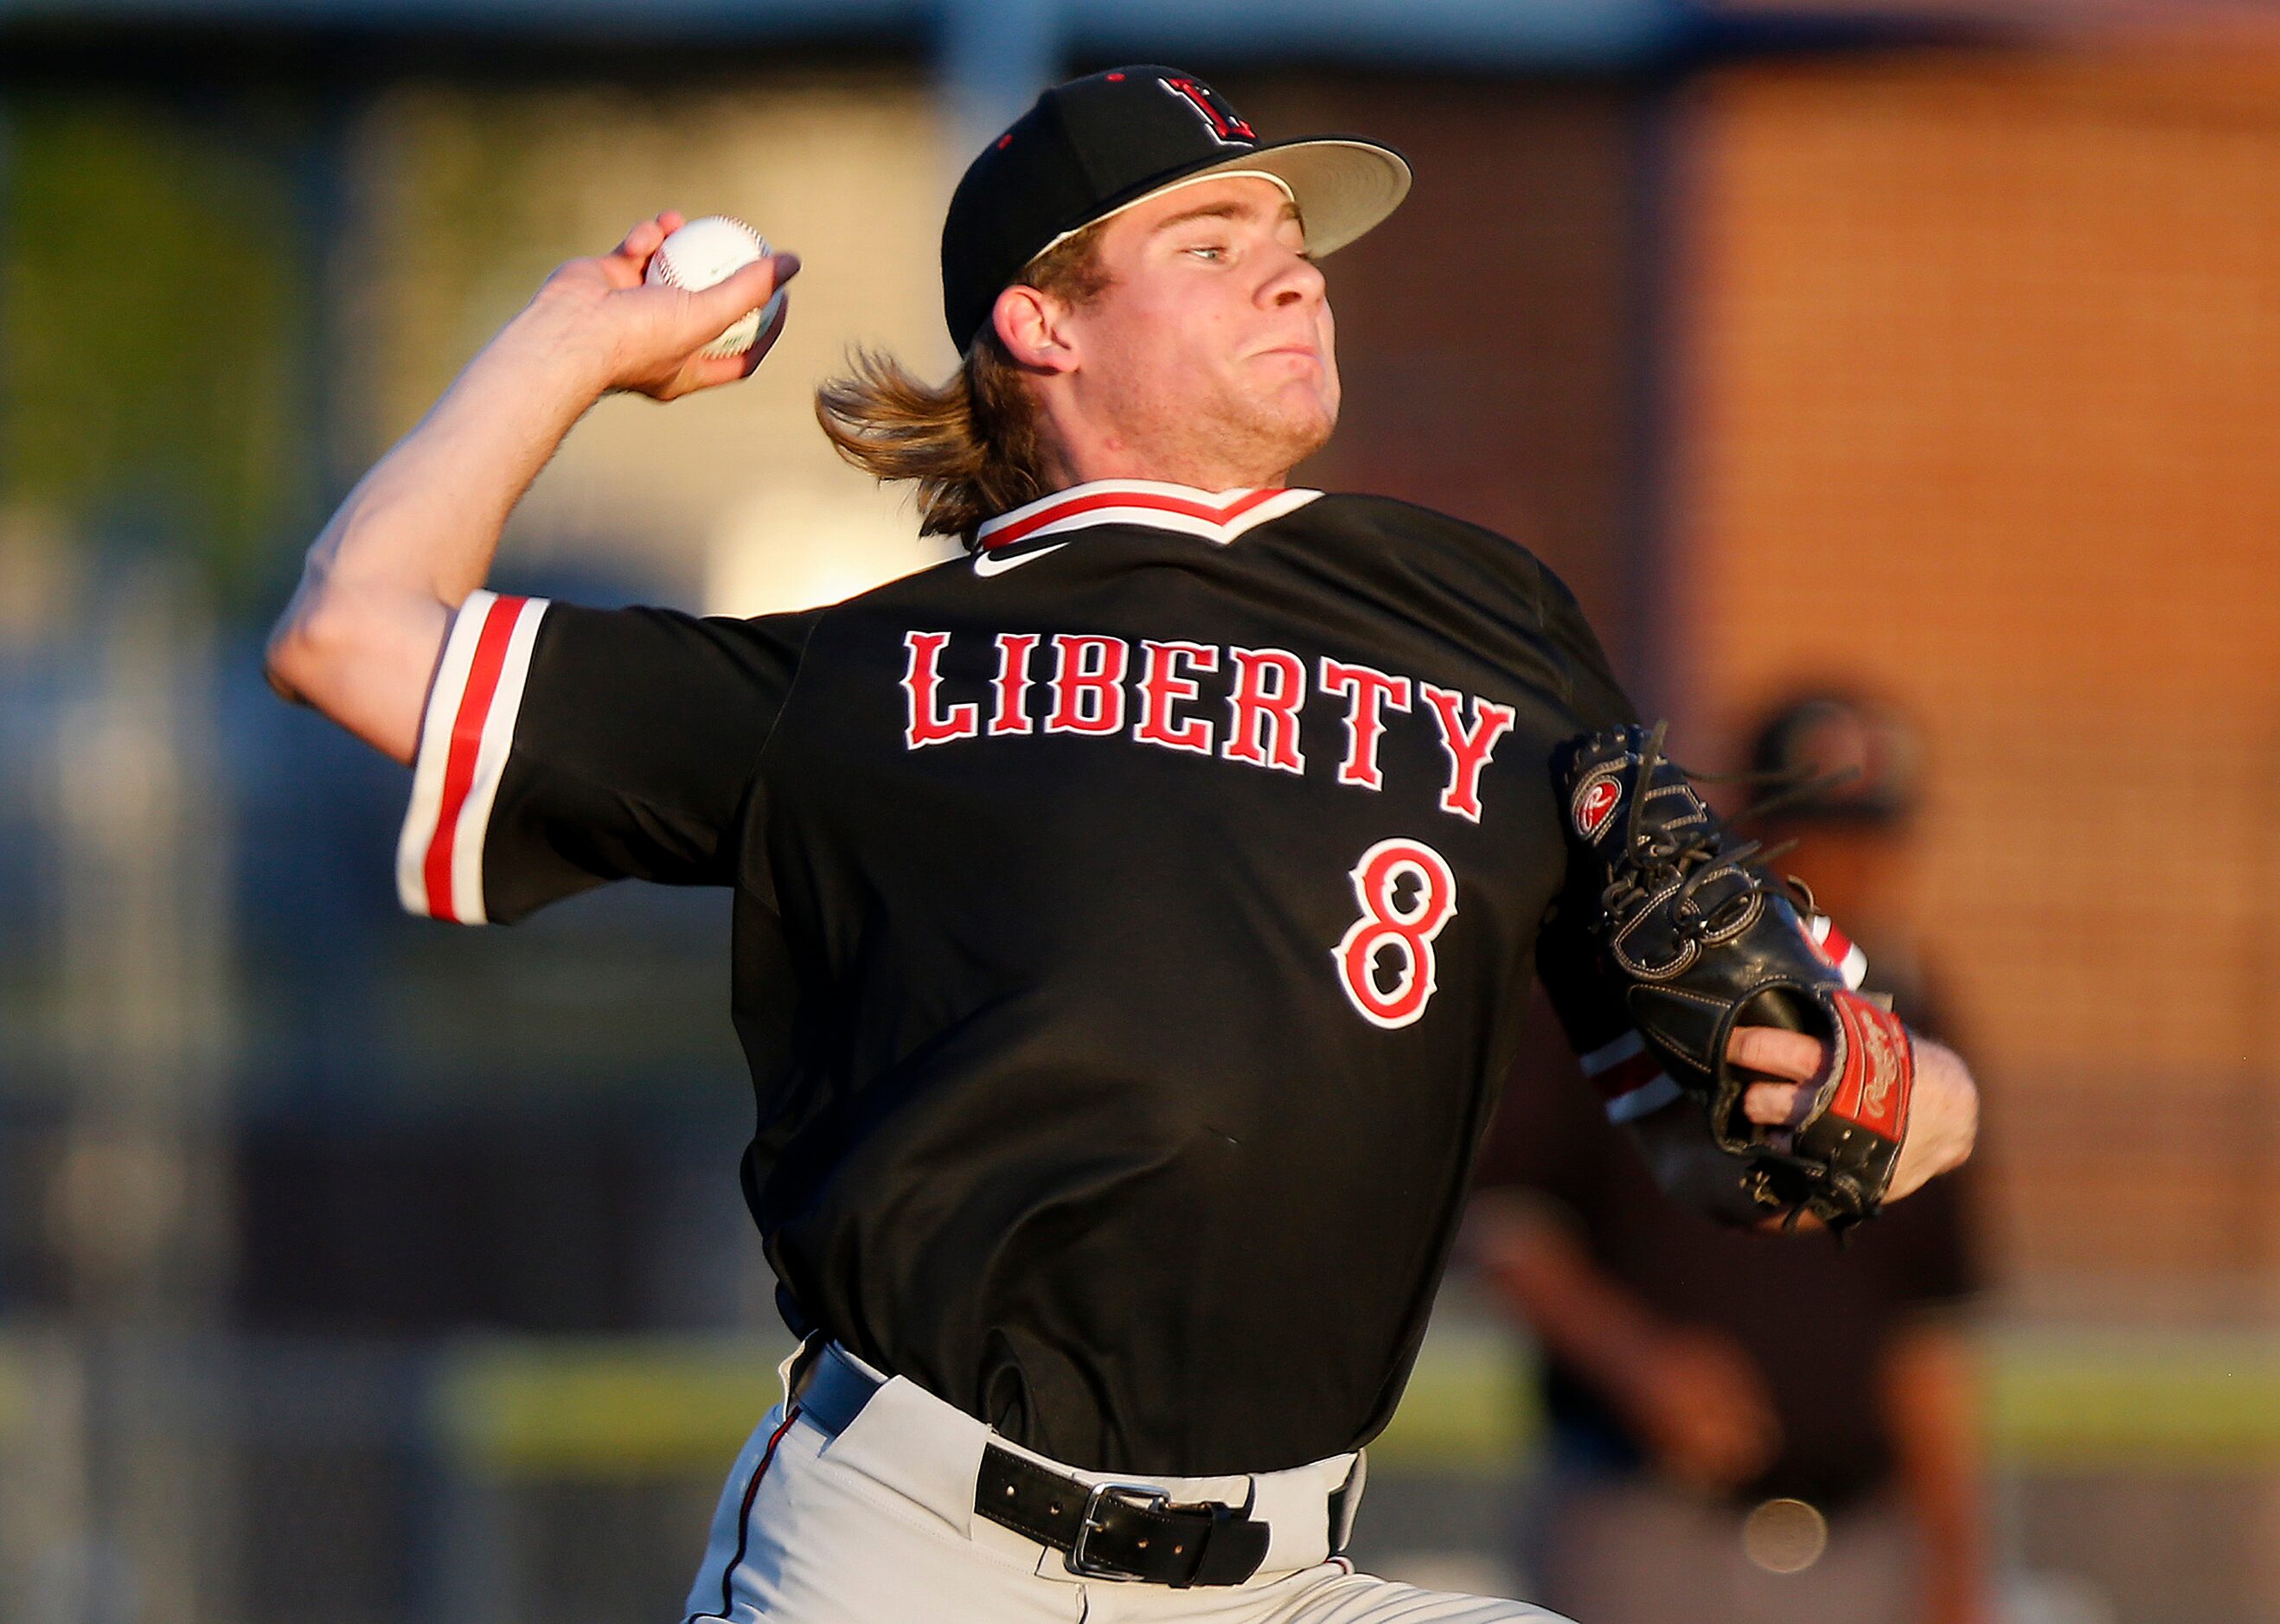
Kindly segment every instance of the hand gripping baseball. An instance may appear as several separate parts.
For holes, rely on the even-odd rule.
[[[1760,1212],[1812,1215],[1838,1228],[1868,1217],[1899,1189],[1904,1144],[1920,1140],[1906,1174],[1914,1183],[1959,1158],[1958,1066],[1943,1050],[1932,1135],[1911,1134],[1919,1058],[1913,1035],[1880,1003],[1860,993],[1813,927],[1809,900],[1770,878],[1756,843],[1734,840],[1661,749],[1661,732],[1625,726],[1573,742],[1560,773],[1576,856],[1600,887],[1588,925],[1610,987],[1668,1078],[1702,1103],[1713,1141],[1730,1156],[1740,1193]]]
[[[797,255],[771,253],[702,290],[643,283],[647,265],[666,236],[685,223],[680,212],[668,212],[634,226],[620,246],[607,254],[567,261],[549,277],[534,303],[534,312],[551,319],[562,341],[588,353],[603,375],[602,387],[666,400],[748,377],[770,349],[786,319],[783,308],[747,351],[732,357],[705,356],[701,353],[725,328],[750,312],[761,308],[800,268]]]

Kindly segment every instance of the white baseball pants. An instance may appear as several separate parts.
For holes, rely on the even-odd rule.
[[[880,1389],[843,1433],[832,1437],[790,1402],[773,1410],[746,1444],[726,1485],[705,1560],[689,1594],[683,1624],[1484,1624],[1512,1620],[1566,1624],[1559,1616],[1527,1604],[1433,1592],[1361,1574],[1328,1551],[1329,1495],[1348,1479],[1352,1455],[1255,1477],[1157,1480],[1180,1501],[1249,1502],[1274,1532],[1262,1568],[1244,1585],[1182,1589],[1081,1577],[1067,1571],[1062,1553],[974,1514],[974,1487],[985,1442],[1013,1447],[955,1408],[898,1377]],[[1046,1462],[1090,1482],[1102,1476]]]

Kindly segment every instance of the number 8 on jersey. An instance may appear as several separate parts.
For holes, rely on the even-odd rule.
[[[1332,952],[1348,999],[1366,1020],[1383,1028],[1399,1028],[1419,1020],[1437,988],[1433,940],[1457,912],[1455,878],[1447,863],[1433,848],[1412,838],[1394,838],[1379,842],[1366,851],[1349,876],[1362,911]],[[1382,985],[1378,969],[1379,954],[1389,948],[1398,955],[1390,988]],[[1401,901],[1405,882],[1415,892],[1406,907]]]

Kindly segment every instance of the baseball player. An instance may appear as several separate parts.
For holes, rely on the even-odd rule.
[[[1630,716],[1574,599],[1529,554],[1498,535],[1398,502],[1289,488],[1285,473],[1329,435],[1339,401],[1329,307],[1315,259],[1378,223],[1409,184],[1398,153],[1351,137],[1267,142],[1193,74],[1136,65],[1060,85],[982,151],[955,192],[942,240],[946,317],[966,363],[942,389],[874,358],[819,396],[843,451],[918,489],[926,526],[966,534],[971,554],[827,608],[736,620],[499,596],[482,587],[505,515],[579,414],[612,389],[666,398],[733,381],[759,362],[696,353],[797,269],[783,254],[699,293],[643,286],[643,266],[679,217],[643,222],[611,254],[565,265],[350,496],[320,538],[270,648],[271,681],[414,767],[397,880],[414,912],[481,924],[623,876],[731,890],[734,1013],[759,1100],[743,1182],[802,1351],[785,1365],[786,1395],[733,1468],[687,1612],[690,1620],[1014,1624],[1028,1620],[1481,1620],[1550,1617],[1523,1604],[1437,1595],[1358,1574],[1341,1557],[1362,1488],[1361,1449],[1395,1408],[1453,1236],[1473,1148],[1513,1046],[1532,959],[1569,966],[1561,1012],[1585,1043],[1623,1029],[1620,1001],[1591,981],[1552,759],[1560,742]],[[1974,1097],[1961,1067],[1928,1049],[1895,1195],[1963,1156]],[[1769,1075],[1747,1096],[1752,1120],[1783,1120],[1826,1057],[1814,1036],[1749,1027],[1734,1051]],[[1683,1105],[1632,1112],[1679,1184],[1730,1161]]]

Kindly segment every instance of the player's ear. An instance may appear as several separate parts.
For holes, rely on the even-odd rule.
[[[1075,370],[1078,359],[1073,336],[1066,329],[1067,305],[1052,296],[1026,285],[1015,284],[1000,292],[992,310],[992,320],[1000,340],[1017,364],[1030,370],[1058,373]]]

